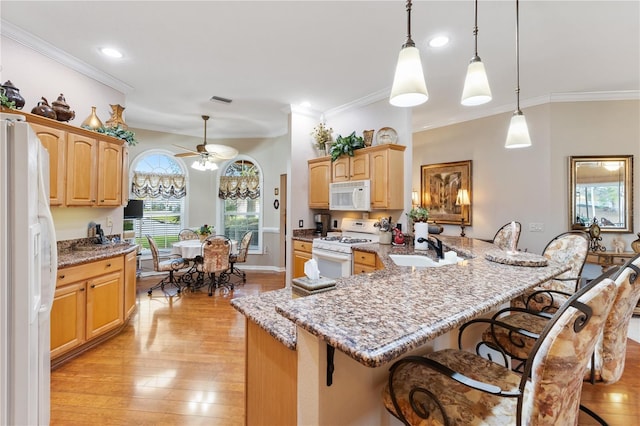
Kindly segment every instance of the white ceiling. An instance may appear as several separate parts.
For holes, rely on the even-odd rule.
[[[197,136],[202,135],[202,114],[211,115],[208,135],[213,138],[274,136],[286,133],[288,108],[307,100],[318,113],[339,109],[351,103],[388,98],[397,56],[406,34],[405,1],[2,1],[0,12],[3,23],[3,34],[24,32],[44,40],[114,81],[114,87],[126,92],[126,122],[133,127]],[[640,86],[640,1],[544,1],[522,0],[520,4],[520,59],[521,107],[552,99],[638,97]],[[479,1],[479,54],[487,69],[494,98],[488,105],[462,108],[459,103],[466,67],[473,53],[473,1],[419,1],[413,1],[412,34],[421,52],[430,98],[427,103],[413,109],[413,129],[416,131],[515,109],[515,1]],[[100,55],[98,47],[113,46],[124,51],[124,59],[112,60]],[[450,45],[440,49],[429,48],[426,41],[440,33],[450,36]],[[230,105],[208,101],[214,95],[234,99]]]

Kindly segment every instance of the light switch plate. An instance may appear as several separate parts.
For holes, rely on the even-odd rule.
[[[544,224],[542,223],[530,223],[529,226],[529,232],[544,232]]]

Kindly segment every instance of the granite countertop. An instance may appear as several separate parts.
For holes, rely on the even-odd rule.
[[[399,267],[390,259],[389,254],[414,254],[413,247],[399,247],[375,244],[358,245],[356,249],[377,253],[384,265],[384,270],[338,279],[334,290],[307,297],[295,297],[289,288],[231,300],[233,306],[289,348],[294,349],[296,344],[296,325],[327,342],[364,365],[374,367],[383,365],[409,351],[510,300],[524,291],[568,269],[566,266],[551,262],[545,267],[512,266],[489,261],[483,255],[496,247],[492,244],[467,238],[438,235],[447,248],[468,259],[459,264],[430,268]],[[415,253],[433,256],[433,251]]]
[[[57,246],[58,252],[58,269],[88,263],[99,260],[123,255],[129,253],[138,249],[138,245],[123,242],[100,245],[91,243],[85,239],[69,240],[58,242]]]

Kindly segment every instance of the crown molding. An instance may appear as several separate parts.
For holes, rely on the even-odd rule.
[[[364,107],[384,99],[388,97],[391,89],[392,88],[388,87],[342,105],[332,108],[324,112],[325,117],[334,116],[349,110]]]
[[[552,93],[550,96],[550,102],[572,102],[595,101],[606,101],[629,100],[635,100],[640,99],[640,90],[626,90],[624,91],[589,92],[571,93]]]
[[[7,21],[2,18],[0,28],[0,34],[17,42],[71,69],[110,87],[126,95],[134,90],[133,87],[76,58],[62,50]]]

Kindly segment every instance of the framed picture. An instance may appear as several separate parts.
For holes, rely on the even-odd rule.
[[[465,161],[423,165],[421,167],[421,205],[429,209],[429,219],[442,224],[458,224],[471,225],[472,214],[471,205],[472,160]]]

